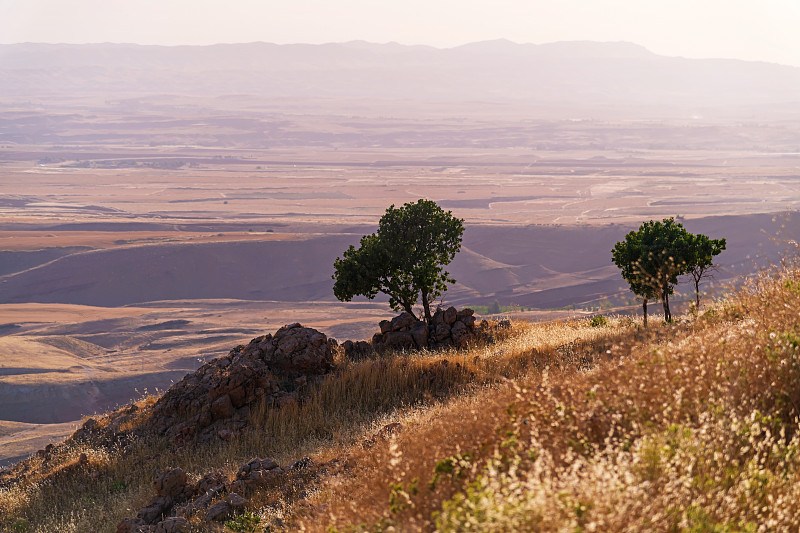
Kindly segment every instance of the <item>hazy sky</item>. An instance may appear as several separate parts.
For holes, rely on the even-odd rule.
[[[396,41],[405,44],[425,44],[448,47],[481,40],[504,38],[517,42],[542,43],[563,40],[632,41],[660,54],[690,57],[726,57],[769,61],[800,66],[800,0],[292,0],[0,0],[0,43],[29,42],[129,42],[145,44],[206,44],[229,42],[323,43],[361,39],[374,42]]]

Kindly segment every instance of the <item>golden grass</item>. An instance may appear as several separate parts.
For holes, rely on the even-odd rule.
[[[219,467],[229,475],[253,456],[274,457],[281,465],[307,455],[319,465],[336,458],[337,464],[296,475],[283,486],[269,488],[251,498],[248,509],[262,519],[256,530],[365,531],[794,531],[800,524],[793,509],[800,491],[800,386],[800,269],[784,268],[762,276],[693,319],[666,326],[653,319],[648,331],[629,318],[612,318],[606,327],[592,327],[587,320],[541,323],[516,322],[496,343],[463,350],[408,355],[394,354],[372,361],[344,362],[300,403],[290,403],[276,409],[253,409],[250,431],[227,443],[176,449],[160,439],[132,443],[124,449],[63,447],[53,465],[34,464],[25,482],[0,490],[0,528],[8,528],[21,518],[30,524],[29,531],[112,531],[121,518],[130,517],[153,496],[152,483],[160,468],[181,466],[195,478]],[[400,422],[404,428],[395,436],[361,444],[389,422]],[[73,466],[80,452],[96,458],[88,464]],[[125,427],[146,424],[147,416],[139,415]],[[195,520],[198,530],[215,530]]]
[[[371,531],[791,531],[800,529],[797,507],[800,484],[800,270],[785,268],[764,274],[687,325],[663,327],[616,344],[591,370],[578,365],[527,375],[493,390],[453,402],[435,417],[404,432],[381,449],[361,457],[360,469],[347,479],[341,479],[314,497],[323,511],[301,521],[306,530]]]
[[[255,409],[251,416],[252,430],[227,443],[177,449],[158,438],[132,442],[121,449],[82,445],[68,445],[57,449],[56,458],[46,464],[34,458],[24,481],[0,491],[0,526],[8,527],[12,520],[25,519],[32,525],[30,531],[67,531],[112,530],[122,518],[133,516],[153,496],[152,483],[160,468],[180,466],[195,477],[220,467],[231,477],[241,464],[255,456],[273,457],[282,465],[306,455],[319,462],[346,455],[386,423],[400,420],[407,424],[415,417],[425,419],[455,398],[469,398],[508,379],[515,379],[542,365],[573,364],[579,343],[624,334],[632,328],[629,320],[618,319],[608,328],[592,328],[584,321],[541,324],[515,323],[492,344],[465,351],[447,351],[413,355],[391,354],[374,361],[352,362],[340,360],[337,372],[329,377],[301,404],[289,403],[277,409]],[[276,493],[252,499],[270,506],[270,512],[256,508],[266,517],[292,515],[287,494]],[[84,465],[71,476],[64,476],[55,464],[66,464],[81,453],[103,455],[104,461]],[[120,428],[126,430],[147,423],[146,410],[142,408]],[[154,397],[137,402],[140,408],[153,403]],[[548,356],[531,357],[534,349]],[[105,427],[109,420],[100,418],[99,425]],[[300,497],[308,496],[307,491],[297,491]],[[565,346],[561,353],[553,346]]]

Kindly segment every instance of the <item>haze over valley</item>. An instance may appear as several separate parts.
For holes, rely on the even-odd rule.
[[[495,301],[533,319],[636,311],[639,307],[609,256],[614,243],[645,220],[679,216],[688,230],[728,240],[710,291],[778,257],[782,241],[796,238],[797,217],[780,215],[800,204],[800,69],[766,63],[662,57],[630,43],[569,42],[535,46],[496,40],[448,49],[359,42],[322,45],[241,44],[204,47],[163,47],[128,45],[0,45],[0,463],[23,456],[68,431],[81,415],[102,411],[177,380],[203,362],[287,323],[300,322],[341,340],[369,338],[390,311],[384,299],[338,302],[331,293],[333,261],[374,227],[388,206],[427,197],[466,221],[463,246],[449,270],[458,282],[444,295],[443,305],[487,305]]]

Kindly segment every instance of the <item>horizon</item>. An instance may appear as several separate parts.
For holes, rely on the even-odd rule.
[[[746,60],[800,66],[800,35],[794,30],[800,23],[800,6],[790,0],[766,0],[757,5],[740,1],[707,0],[700,4],[686,0],[676,0],[666,9],[629,0],[611,0],[601,5],[589,0],[572,0],[555,5],[544,1],[500,0],[489,6],[444,0],[434,3],[412,0],[399,4],[365,4],[359,0],[343,0],[334,4],[317,0],[303,0],[286,5],[252,0],[232,0],[223,4],[215,0],[174,0],[168,3],[146,0],[133,4],[115,1],[79,0],[67,4],[53,0],[9,0],[0,4],[0,44],[42,43],[47,44],[129,44],[165,46],[200,46],[262,42],[281,44],[322,44],[361,41],[380,44],[392,43],[448,49],[473,43],[503,39],[519,44],[540,44],[575,41],[636,43],[655,54],[673,57]]]
[[[381,42],[358,39],[314,43],[310,42],[291,42],[281,43],[263,40],[247,41],[216,42],[204,44],[146,44],[133,42],[117,41],[89,42],[55,42],[31,41],[8,43],[0,42],[0,46],[31,45],[66,46],[130,46],[164,48],[200,48],[220,46],[235,46],[259,44],[282,46],[323,46],[357,44],[381,46],[399,46],[411,48],[425,48],[442,51],[454,50],[465,47],[480,44],[500,42],[504,42],[514,46],[534,46],[539,47],[553,45],[574,43],[604,45],[627,45],[640,48],[644,51],[659,57],[693,60],[722,60],[739,61],[751,63],[762,63],[795,68],[800,68],[800,64],[795,65],[762,59],[750,59],[727,57],[691,57],[680,55],[669,55],[656,52],[637,42],[622,40],[613,40],[603,41],[582,39],[551,41],[538,43],[528,42],[519,42],[504,38],[497,38],[466,42],[454,45],[408,44],[392,41]]]

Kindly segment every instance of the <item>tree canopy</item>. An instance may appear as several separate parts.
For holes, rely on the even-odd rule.
[[[379,293],[388,294],[390,306],[396,310],[404,310],[415,316],[413,306],[421,300],[426,320],[431,320],[430,304],[447,289],[447,284],[456,282],[443,267],[451,262],[460,249],[464,229],[462,219],[454,217],[450,211],[444,211],[433,201],[421,199],[398,208],[390,206],[380,220],[377,232],[362,237],[359,249],[352,245],[334,263],[334,294],[339,300],[348,301],[358,295],[372,299]]]
[[[708,277],[709,272],[714,268],[713,262],[714,256],[718,255],[726,249],[726,239],[712,239],[705,235],[701,234],[692,234],[690,250],[691,256],[688,265],[688,273],[692,279],[695,287],[696,299],[695,304],[698,311],[700,306],[700,299],[699,286],[701,281],[704,277]]]
[[[646,322],[648,299],[659,298],[662,302],[666,321],[671,321],[672,317],[669,306],[669,298],[673,293],[679,276],[690,273],[696,281],[697,300],[699,305],[699,281],[712,265],[713,257],[725,249],[725,239],[711,239],[704,235],[695,235],[690,233],[672,217],[659,221],[649,221],[642,224],[638,230],[629,232],[623,241],[617,242],[612,252],[612,260],[620,269],[623,277],[628,283],[632,291],[643,299],[643,308]]]

